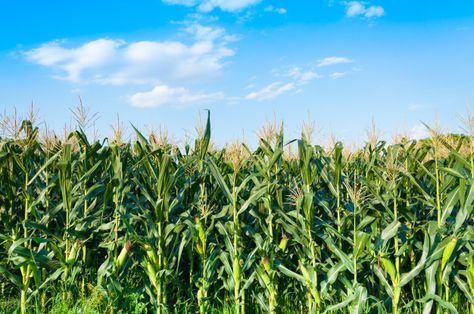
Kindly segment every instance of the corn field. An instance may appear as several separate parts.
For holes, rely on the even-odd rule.
[[[64,139],[42,139],[38,128],[28,120],[23,121],[18,136],[1,138],[0,146],[0,311],[11,313],[51,313],[59,305],[84,305],[76,313],[439,313],[474,313],[474,144],[468,135],[442,135],[432,131],[432,137],[419,141],[405,139],[390,145],[382,141],[369,142],[361,149],[348,154],[340,141],[328,149],[311,143],[305,132],[299,140],[286,140],[279,126],[271,135],[259,138],[259,146],[251,151],[245,144],[229,145],[222,149],[212,149],[209,115],[204,130],[192,144],[181,149],[135,130],[135,138],[128,142],[90,140],[83,129],[79,128]],[[297,148],[293,154],[286,153],[289,145]]]

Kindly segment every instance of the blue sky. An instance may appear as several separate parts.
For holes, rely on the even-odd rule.
[[[325,142],[330,134],[348,142],[361,141],[373,117],[385,138],[402,129],[416,138],[425,135],[420,121],[431,123],[437,116],[447,130],[460,131],[458,115],[464,112],[467,98],[474,99],[474,1],[417,1],[399,0],[377,1],[204,0],[70,1],[4,1],[0,5],[0,110],[8,113],[15,107],[24,112],[32,101],[40,111],[41,119],[57,130],[72,119],[70,109],[77,105],[79,95],[90,109],[101,116],[96,124],[100,135],[109,136],[117,115],[144,130],[165,125],[176,139],[193,134],[196,118],[203,109],[211,109],[214,140],[219,144],[241,137],[244,129],[247,141],[254,142],[254,134],[267,118],[283,119],[289,138],[298,137],[299,127],[309,112],[320,130],[320,141]]]

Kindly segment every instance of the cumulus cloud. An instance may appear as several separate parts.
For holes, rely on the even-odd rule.
[[[138,107],[157,107],[170,105],[173,106],[184,106],[194,104],[204,104],[224,99],[225,97],[224,93],[220,92],[210,93],[193,93],[187,89],[182,87],[171,87],[167,85],[158,85],[149,91],[136,93],[129,97],[129,100],[132,105]]]
[[[352,1],[347,3],[346,4],[346,16],[350,17],[363,16],[367,18],[379,17],[384,15],[384,10],[382,6],[374,6],[376,5],[366,6],[367,5],[363,2],[357,1]]]
[[[202,12],[209,12],[217,8],[223,11],[230,12],[237,12],[254,5],[260,2],[262,0],[163,0],[163,2],[168,4],[175,5],[181,5],[188,6],[192,7],[197,6],[198,10]]]
[[[318,62],[317,66],[320,67],[324,67],[339,64],[349,63],[353,61],[345,57],[341,57],[331,56],[333,57],[328,57],[323,59]]]
[[[268,5],[264,10],[265,12],[269,12],[281,14],[286,14],[287,12],[288,11],[284,8],[280,7],[280,8],[272,6],[273,5]]]
[[[380,6],[370,6],[370,7],[366,9],[364,16],[368,18],[373,17],[379,17],[384,15],[384,9]]]
[[[155,83],[164,81],[202,79],[217,76],[222,68],[226,59],[234,54],[234,50],[228,47],[228,43],[236,38],[227,34],[224,29],[207,27],[200,25],[189,25],[184,31],[193,37],[190,44],[178,41],[143,41],[127,42],[123,40],[109,39],[99,39],[87,42],[77,47],[66,47],[63,42],[53,42],[44,44],[34,49],[24,52],[25,57],[29,61],[52,69],[55,74],[55,78],[77,82],[85,81],[106,84],[132,84]]]
[[[105,67],[111,64],[116,57],[117,49],[124,43],[119,40],[100,39],[88,42],[79,47],[72,49],[62,47],[59,42],[48,43],[29,51],[25,52],[26,57],[28,61],[47,67],[59,68],[66,74],[63,79],[74,81],[79,81],[82,72],[99,67]]]

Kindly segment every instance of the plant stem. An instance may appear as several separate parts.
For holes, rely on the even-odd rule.
[[[436,148],[435,151],[435,166],[436,186],[436,196],[437,216],[437,223],[439,228],[441,225],[441,219],[442,213],[441,213],[440,194],[440,179],[439,172],[438,161],[436,152]]]

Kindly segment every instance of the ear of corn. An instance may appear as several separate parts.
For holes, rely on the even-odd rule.
[[[51,304],[48,300],[57,295],[66,302],[74,302],[88,295],[95,284],[110,301],[109,308],[119,311],[120,304],[112,301],[133,291],[143,295],[144,307],[157,313],[174,312],[184,308],[192,312],[230,311],[237,313],[280,312],[284,313],[365,312],[393,313],[443,311],[474,313],[474,260],[473,239],[474,177],[473,161],[471,137],[435,134],[429,139],[416,142],[405,140],[393,145],[374,141],[348,155],[340,142],[328,150],[311,143],[307,133],[297,143],[297,155],[287,149],[282,127],[276,124],[268,126],[260,133],[259,146],[253,151],[242,143],[222,150],[212,148],[210,115],[199,138],[182,152],[175,146],[147,138],[137,130],[134,140],[129,144],[117,139],[111,143],[90,141],[82,129],[74,132],[62,142],[41,142],[35,125],[26,120],[15,138],[0,138],[0,298],[18,299],[20,313],[49,311]]]

